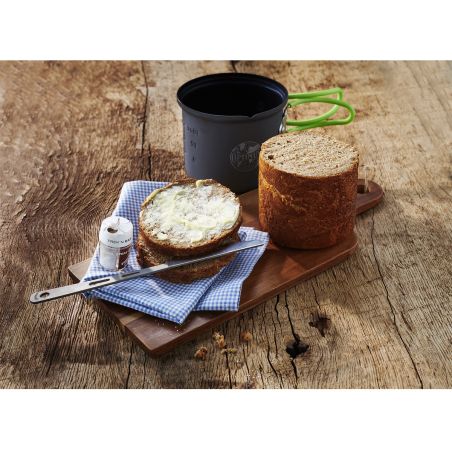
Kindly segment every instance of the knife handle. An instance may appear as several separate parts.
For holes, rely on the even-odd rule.
[[[75,284],[68,285],[60,287],[33,293],[30,297],[29,301],[33,304],[37,304],[78,293],[79,293],[94,289],[95,287],[100,285],[103,286],[107,284],[115,284],[117,277],[112,275],[111,277],[107,277],[90,281],[86,281]]]

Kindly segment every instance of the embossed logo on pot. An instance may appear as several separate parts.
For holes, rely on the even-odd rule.
[[[256,169],[258,165],[258,156],[260,151],[261,145],[258,143],[251,141],[246,141],[235,146],[232,150],[230,154],[230,161],[232,166],[237,170],[241,172],[247,172],[252,171]]]

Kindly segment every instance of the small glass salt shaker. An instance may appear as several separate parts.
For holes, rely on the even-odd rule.
[[[113,271],[120,271],[126,266],[129,256],[133,240],[133,225],[128,219],[117,216],[112,216],[107,218],[102,222],[99,234],[99,259],[100,263],[106,270]]]

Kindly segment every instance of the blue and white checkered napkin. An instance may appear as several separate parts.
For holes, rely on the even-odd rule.
[[[177,284],[165,281],[155,277],[144,277],[93,290],[89,293],[93,296],[125,306],[151,315],[178,323],[182,323],[192,310],[200,311],[204,310],[233,311],[238,310],[242,285],[265,250],[266,245],[258,248],[243,251],[237,254],[233,261],[212,277],[199,280],[189,284]],[[136,181],[123,184],[117,205],[112,214],[127,218],[134,224],[134,244],[138,234],[138,218],[142,202],[154,190],[167,184],[161,182]],[[97,247],[88,270],[83,280],[89,280],[114,274],[114,272],[105,271],[99,262],[98,255],[99,251]],[[239,231],[240,240],[261,240],[268,244],[268,234],[248,227],[242,227]],[[137,270],[141,268],[136,260],[136,251],[133,246],[130,255],[128,264],[124,271],[128,272]]]

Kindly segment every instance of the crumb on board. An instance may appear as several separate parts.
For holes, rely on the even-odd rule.
[[[237,349],[235,348],[223,348],[225,349],[221,350],[221,354],[235,354],[237,353]]]
[[[207,352],[207,348],[205,347],[201,347],[195,352],[194,357],[196,359],[201,360],[205,360],[206,358]]]
[[[224,335],[218,332],[214,332],[212,336],[212,338],[219,349],[224,349],[226,345]]]
[[[245,342],[249,342],[252,341],[253,337],[251,332],[247,331],[245,331],[241,333],[240,337],[241,341]]]
[[[226,345],[226,343],[224,337],[221,337],[216,343],[219,349],[224,349]]]

